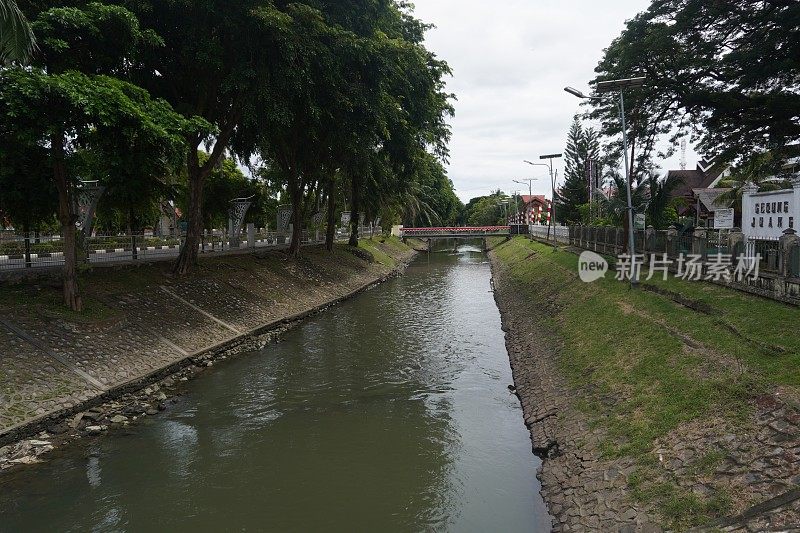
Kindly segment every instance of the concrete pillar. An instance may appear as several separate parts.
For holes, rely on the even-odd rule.
[[[677,256],[677,241],[678,233],[677,228],[671,227],[667,230],[666,239],[666,248],[665,252],[672,258]]]
[[[247,244],[248,248],[255,248],[255,238],[256,232],[254,223],[248,223],[246,227],[247,237]]]
[[[790,273],[790,254],[794,246],[800,246],[800,237],[795,229],[785,229],[779,240],[779,274],[783,277],[789,277]]]
[[[696,228],[694,234],[692,242],[692,253],[703,257],[704,261],[706,257],[707,247],[707,231],[703,228]]]
[[[752,235],[755,230],[753,226],[753,220],[752,213],[754,213],[754,201],[752,195],[758,192],[758,188],[755,184],[748,182],[742,188],[742,230],[745,236],[745,243],[748,236]]]
[[[732,256],[732,259],[735,265],[737,261],[737,255],[740,253],[744,253],[744,244],[745,238],[740,228],[732,228],[728,235],[728,239],[727,243],[729,252]],[[737,248],[741,249],[737,253]]]
[[[656,238],[656,231],[653,225],[648,225],[645,231],[645,239],[644,248],[645,254],[654,253],[656,252],[655,248]]]

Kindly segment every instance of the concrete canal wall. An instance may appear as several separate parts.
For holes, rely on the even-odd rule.
[[[58,284],[47,280],[0,287],[0,469],[22,463],[35,462],[58,441],[123,425],[164,408],[171,388],[237,351],[258,348],[292,323],[367,288],[399,272],[416,252],[393,238],[381,243],[378,239],[364,242],[358,251],[339,245],[332,254],[315,247],[304,249],[302,258],[295,260],[277,251],[202,260],[197,273],[185,278],[171,277],[168,263],[98,269],[84,274],[81,281],[87,310],[80,315],[72,313],[60,306]]]

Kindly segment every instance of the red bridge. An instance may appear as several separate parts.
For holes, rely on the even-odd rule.
[[[403,238],[413,237],[418,238],[477,238],[489,236],[508,236],[510,233],[510,226],[482,226],[480,227],[440,227],[418,228],[401,228],[400,235]]]

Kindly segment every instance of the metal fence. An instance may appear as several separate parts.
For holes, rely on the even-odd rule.
[[[150,261],[178,257],[185,237],[181,235],[163,237],[138,233],[127,234],[93,235],[82,245],[79,260],[91,264],[138,261]],[[0,234],[0,270],[10,270],[59,266],[64,264],[64,243],[60,235],[21,234],[3,230]],[[223,230],[204,231],[198,251],[203,254],[223,252],[244,251],[249,249],[274,247],[288,244],[292,236],[262,229],[256,229],[253,239],[249,241],[246,229],[239,234],[237,239],[233,239]],[[302,231],[301,244],[312,244],[324,240],[325,236],[323,231]],[[360,228],[360,236],[367,237],[381,234],[382,230],[379,226]],[[349,230],[344,234],[349,236]]]
[[[651,230],[634,230],[635,253],[647,255],[654,254],[666,254],[669,258],[674,259],[681,255],[697,254],[705,259],[719,255],[730,256],[735,262],[740,256],[758,258],[760,272],[777,273],[780,269],[780,245],[778,239],[771,240],[767,239],[752,240],[730,247],[730,230],[704,230],[699,236],[689,232],[683,233]],[[626,247],[624,230],[620,228],[608,227],[576,226],[563,227],[531,226],[531,235],[536,237],[595,251],[607,255],[619,255]],[[800,272],[800,251],[796,247],[788,254],[790,272]]]

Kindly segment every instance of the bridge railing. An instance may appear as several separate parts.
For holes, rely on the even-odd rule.
[[[403,228],[400,230],[403,237],[421,237],[450,235],[457,235],[476,236],[491,235],[508,234],[510,230],[510,226],[483,226],[479,227],[443,227],[421,228]]]

